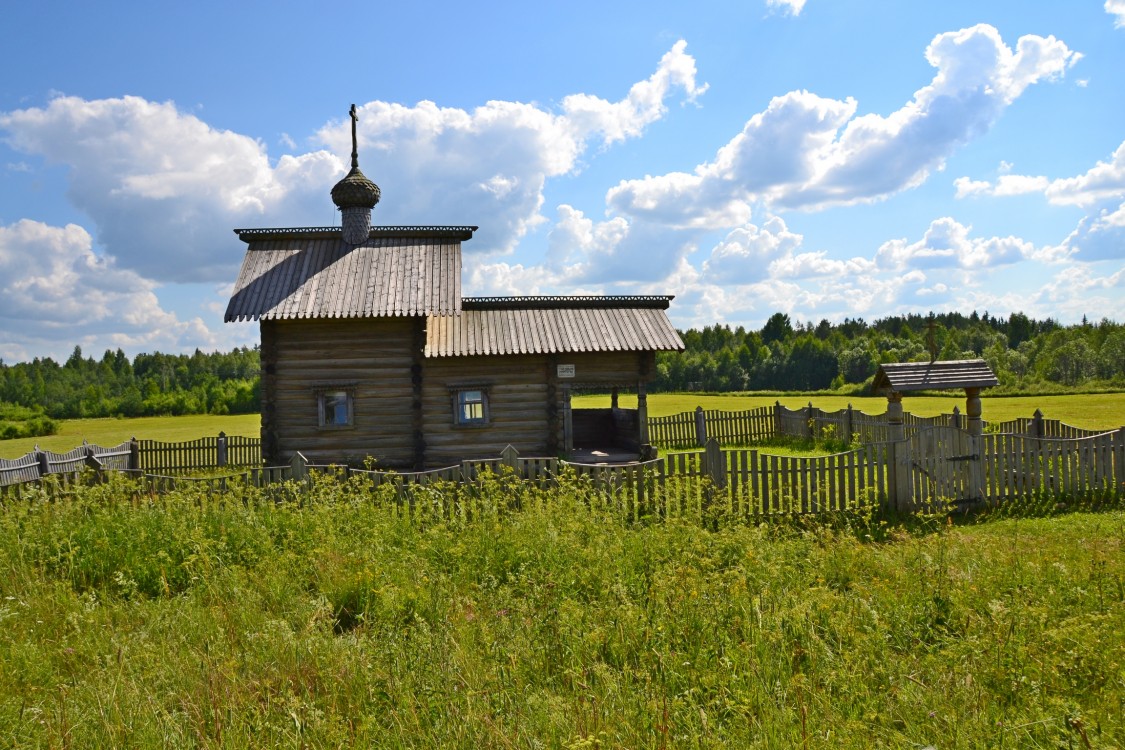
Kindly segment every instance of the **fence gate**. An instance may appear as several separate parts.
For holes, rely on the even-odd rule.
[[[958,507],[981,502],[981,466],[980,439],[963,430],[953,427],[936,426],[918,429],[910,439],[913,504],[920,509],[937,509],[940,505],[950,503]]]

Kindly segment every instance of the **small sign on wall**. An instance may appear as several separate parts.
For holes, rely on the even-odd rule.
[[[557,378],[574,378],[576,373],[575,365],[571,364],[559,364],[557,367]]]

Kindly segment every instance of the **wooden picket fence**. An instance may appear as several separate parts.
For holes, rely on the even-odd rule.
[[[581,464],[550,457],[522,457],[510,446],[498,457],[468,460],[457,465],[416,472],[380,471],[311,464],[299,453],[285,466],[261,467],[259,440],[220,436],[182,443],[132,440],[110,448],[86,444],[64,454],[38,450],[14,460],[0,459],[0,496],[23,495],[22,487],[47,480],[66,487],[88,476],[99,482],[109,472],[123,472],[139,478],[143,491],[155,494],[195,485],[220,494],[237,487],[287,487],[298,495],[317,475],[342,479],[359,477],[373,488],[391,485],[406,499],[420,486],[473,485],[490,476],[516,477],[527,487],[548,488],[565,476],[614,499],[633,514],[670,516],[715,513],[752,517],[783,513],[824,513],[877,504],[908,511],[1001,504],[1031,495],[1062,500],[1069,497],[1125,497],[1125,429],[1097,433],[1045,419],[1038,410],[1033,417],[990,426],[983,435],[973,436],[959,428],[960,414],[908,419],[900,429],[903,440],[871,439],[852,451],[817,457],[778,455],[750,447],[721,447],[777,433],[811,437],[850,434],[886,439],[889,429],[884,421],[850,409],[829,413],[810,407],[793,411],[779,405],[745,412],[689,412],[694,430],[711,432],[703,449],[666,452],[652,461],[623,465]],[[682,441],[699,438],[686,436],[684,415],[677,415]],[[208,472],[208,476],[185,476],[194,469]]]
[[[710,437],[725,445],[750,445],[779,437],[819,439],[831,436],[854,444],[882,443],[892,441],[891,427],[886,414],[869,415],[851,407],[828,412],[811,405],[798,409],[791,409],[776,402],[774,406],[766,406],[740,411],[705,410],[699,406],[695,411],[648,418],[649,439],[652,444],[667,449],[681,449],[705,446]],[[1033,416],[996,423],[982,422],[986,432],[1017,434],[1040,438],[1060,438],[1075,439],[1089,437],[1105,432],[1069,426],[1056,419],[1048,419],[1038,409]],[[936,427],[966,428],[967,422],[956,406],[952,413],[926,417],[903,412],[903,430],[907,437],[918,431]]]

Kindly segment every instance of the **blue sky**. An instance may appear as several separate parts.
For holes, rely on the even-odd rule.
[[[384,192],[373,221],[380,224],[474,224],[481,228],[464,247],[465,294],[673,294],[672,319],[682,328],[720,322],[757,328],[778,309],[801,322],[949,310],[1052,317],[1064,322],[1125,316],[1125,0],[927,2],[811,0],[613,3],[562,3],[130,3],[28,2],[8,7],[0,34],[0,277],[0,356],[5,362],[122,348],[127,352],[212,350],[257,343],[255,324],[222,324],[222,312],[245,248],[232,228],[337,225],[328,190],[345,172],[350,149],[347,107],[359,106],[360,167]]]

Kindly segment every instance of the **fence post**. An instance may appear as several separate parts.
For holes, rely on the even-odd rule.
[[[87,447],[86,451],[85,466],[95,471],[95,476],[94,483],[99,484],[104,481],[104,464],[95,455],[92,447]]]
[[[307,469],[308,461],[301,452],[295,453],[290,462],[290,466],[293,480],[304,480],[307,475]]]
[[[951,423],[953,427],[957,429],[961,429],[961,414],[958,406],[955,405],[952,412]]]
[[[814,426],[814,408],[810,400],[806,408],[806,426],[807,436],[810,440],[814,440],[816,436],[816,432]]]
[[[227,438],[224,431],[220,431],[216,444],[216,465],[220,467],[225,467],[228,461],[227,456]]]
[[[707,434],[705,413],[701,405],[696,407],[695,414],[695,424],[697,444],[701,447],[707,446]]]
[[[36,456],[40,478],[44,478],[50,474],[50,468],[46,453],[39,448],[37,443],[34,448]]]
[[[1044,419],[1043,414],[1040,409],[1037,408],[1034,413],[1032,419],[1032,435],[1036,438],[1044,438]]]
[[[501,459],[501,464],[515,470],[517,467],[519,452],[510,443],[502,450],[500,455]]]
[[[137,473],[141,472],[140,451],[139,441],[133,436],[130,441],[128,467],[129,471]]]
[[[845,414],[845,423],[846,427],[845,434],[839,437],[845,441],[850,447],[853,443],[853,435],[855,434],[854,425],[853,405],[849,402]]]
[[[714,487],[725,488],[727,483],[727,477],[725,457],[718,440],[712,437],[706,443],[703,459],[703,471]]]
[[[779,400],[776,399],[774,409],[774,433],[773,437],[779,437],[784,434],[782,420],[782,407]]]
[[[1125,425],[1116,431],[1114,435],[1112,451],[1115,475],[1114,482],[1115,489],[1114,496],[1118,498],[1125,496]]]
[[[903,411],[900,393],[894,392],[888,395],[887,420],[889,437],[891,441],[891,459],[889,485],[891,505],[897,510],[909,512],[914,510],[912,459],[910,441],[906,440],[903,422]]]

